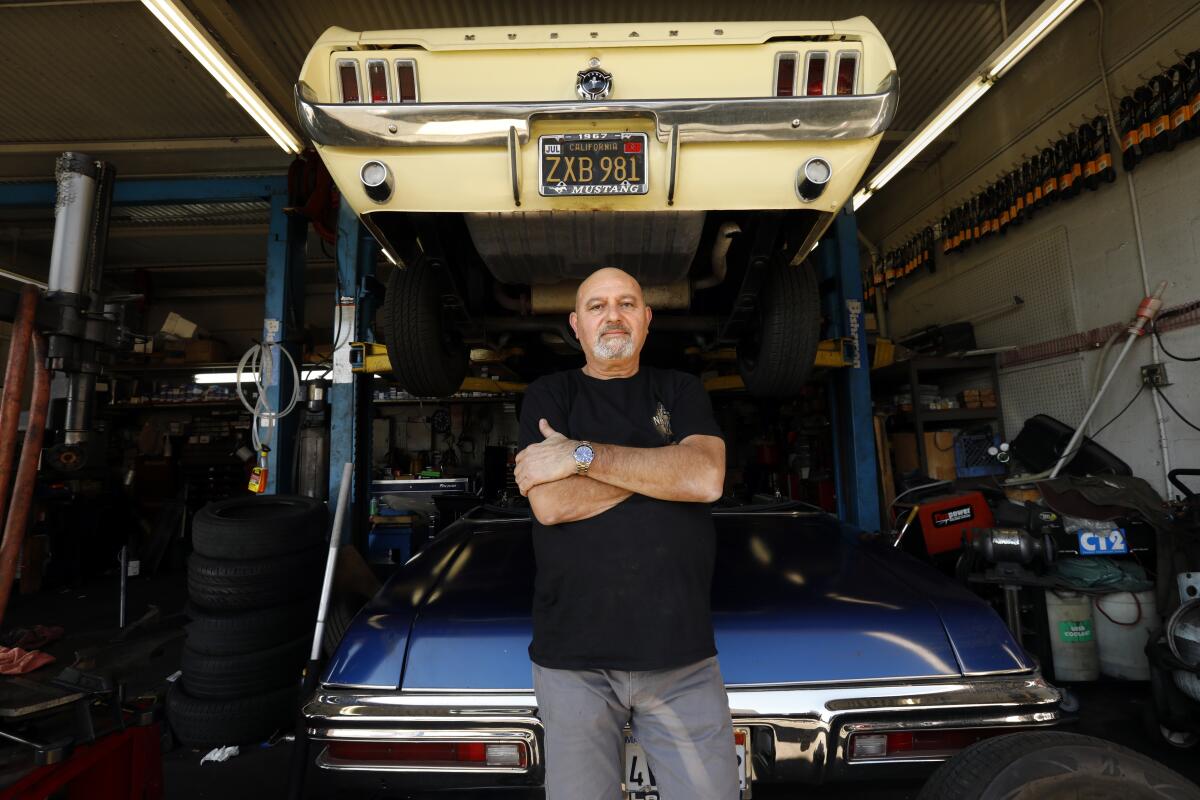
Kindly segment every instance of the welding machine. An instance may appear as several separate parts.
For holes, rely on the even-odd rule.
[[[993,514],[982,493],[974,491],[931,496],[908,502],[896,502],[897,518],[901,525],[901,534],[896,545],[918,557],[937,560],[939,556],[958,553],[963,547],[964,537],[970,529],[992,527],[994,523]],[[916,508],[915,517],[903,527]]]

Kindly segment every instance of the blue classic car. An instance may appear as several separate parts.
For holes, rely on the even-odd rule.
[[[747,798],[754,785],[920,776],[975,740],[1012,730],[1054,725],[1060,718],[1060,693],[1046,682],[987,603],[925,564],[830,516],[793,505],[715,509],[717,555],[712,600],[719,659],[727,685]],[[356,617],[304,711],[320,769],[337,772],[335,783],[398,792],[499,787],[530,790],[543,784],[542,741],[528,655],[534,568],[529,517],[481,508],[452,524],[396,573]],[[627,739],[626,791],[633,797],[654,797],[651,774],[636,742]],[[646,582],[644,603],[655,603],[655,583]]]

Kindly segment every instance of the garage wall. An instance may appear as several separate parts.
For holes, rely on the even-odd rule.
[[[1021,296],[1023,303],[1013,310],[976,325],[980,346],[1028,345],[1130,319],[1143,294],[1129,190],[1121,171],[1116,182],[1043,210],[1030,222],[958,254],[937,257],[937,274],[911,278],[891,293],[889,318],[893,334],[965,317]],[[1104,98],[1095,54],[1099,17],[1092,3],[1085,3],[958,124],[957,140],[922,173],[909,172],[885,188],[860,214],[862,229],[884,250],[897,245],[1075,124],[1096,114]],[[1130,176],[1141,213],[1147,272],[1151,286],[1167,280],[1166,306],[1178,305],[1200,297],[1200,139],[1145,160]],[[1104,45],[1112,90],[1120,95],[1175,59],[1173,51],[1200,48],[1200,6],[1191,2],[1109,0],[1105,4]],[[1089,353],[1004,370],[1001,382],[1010,439],[1026,417],[1042,411],[1077,425],[1090,397],[1087,387],[1097,369],[1098,355]],[[1097,440],[1118,454],[1160,491],[1167,491],[1154,399],[1144,391],[1124,416]],[[1097,413],[1092,431],[1112,417],[1133,397],[1139,384],[1137,367],[1153,360],[1148,338],[1138,342]],[[1170,386],[1165,393],[1193,422],[1200,422],[1200,370],[1193,365],[1169,361]],[[1163,405],[1169,462],[1175,467],[1196,466],[1200,436]],[[1183,355],[1200,355],[1200,327],[1163,334],[1168,348]]]

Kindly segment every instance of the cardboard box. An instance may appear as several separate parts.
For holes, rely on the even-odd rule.
[[[190,339],[207,333],[205,330],[175,312],[169,312],[159,332],[182,339]]]
[[[189,363],[205,363],[220,362],[226,360],[226,352],[223,342],[211,339],[192,339],[185,342],[185,360]]]
[[[936,480],[952,480],[956,478],[954,443],[955,431],[924,432],[924,441],[929,477]],[[890,440],[897,476],[920,470],[920,466],[915,433],[898,433],[891,434]]]

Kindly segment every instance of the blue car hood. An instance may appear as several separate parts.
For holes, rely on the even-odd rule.
[[[868,540],[858,531],[822,514],[781,515],[717,513],[717,554],[712,597],[713,619],[722,672],[728,685],[771,684],[950,677],[983,672],[1027,669],[1032,666],[1011,640],[999,618],[983,601],[917,560]],[[527,649],[530,639],[534,562],[528,522],[465,525],[448,531],[392,579],[350,627],[325,677],[328,683],[413,689],[530,689],[531,679]],[[643,602],[654,603],[652,589]]]

